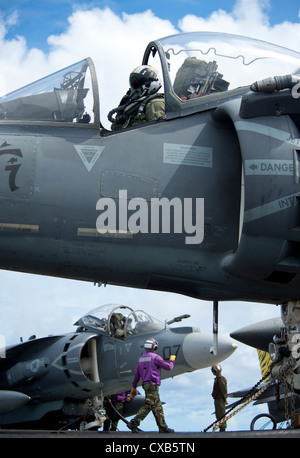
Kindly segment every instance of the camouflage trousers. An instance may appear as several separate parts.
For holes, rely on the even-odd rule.
[[[164,414],[162,406],[159,395],[159,386],[155,385],[151,385],[150,383],[143,386],[145,393],[145,404],[139,410],[135,417],[131,421],[133,425],[139,426],[140,422],[144,420],[151,410],[152,411],[159,429],[161,431],[165,430],[167,427],[164,417]]]
[[[226,413],[225,402],[223,399],[215,399],[214,404],[215,402],[215,413],[217,420],[221,419],[225,414]],[[221,422],[220,428],[219,426],[220,431],[225,431],[228,423],[224,422],[222,424]]]
[[[109,402],[106,407],[106,410],[107,418],[104,422],[103,429],[103,431],[109,431],[107,430],[116,431],[118,423],[120,418],[110,405]],[[121,414],[122,414],[124,405],[122,402],[118,401],[113,403],[115,409]]]

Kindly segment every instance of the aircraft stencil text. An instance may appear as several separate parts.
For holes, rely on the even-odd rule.
[[[129,231],[134,234],[141,233],[148,234],[169,233],[180,234],[184,232],[188,234],[185,238],[185,244],[199,244],[203,241],[204,235],[204,198],[196,198],[194,203],[192,198],[186,198],[182,199],[175,197],[170,200],[166,198],[151,198],[150,205],[146,199],[137,197],[127,200],[127,190],[119,190],[119,204],[118,215],[115,201],[111,198],[100,198],[97,202],[96,209],[101,211],[96,222],[97,231],[102,234],[109,233],[114,233],[117,231],[125,233]],[[119,224],[117,228],[117,215]],[[150,216],[150,225],[149,222],[149,214]]]
[[[292,97],[295,98],[299,98],[300,96],[300,91],[299,93],[300,87],[300,82],[299,82],[293,86],[292,91]]]
[[[20,188],[16,185],[16,176],[18,171],[21,166],[21,164],[15,162],[18,162],[18,158],[22,158],[23,156],[21,150],[17,148],[9,148],[11,149],[6,149],[0,150],[0,156],[3,156],[8,155],[10,159],[7,159],[7,163],[5,167],[5,171],[9,173],[9,186],[11,191],[13,192]],[[0,148],[4,148],[11,145],[5,141],[0,147]]]

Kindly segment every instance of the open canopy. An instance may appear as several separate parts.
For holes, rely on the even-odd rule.
[[[0,120],[52,121],[57,122],[98,123],[99,125],[99,103],[97,78],[93,62],[89,57],[83,60],[32,83],[8,94],[0,98]]]

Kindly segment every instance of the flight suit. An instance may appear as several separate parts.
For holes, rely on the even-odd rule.
[[[140,117],[135,117],[132,121],[131,126],[140,124],[145,122],[156,121],[165,117],[165,106],[164,99],[162,94],[155,94],[152,99],[150,95],[150,99],[145,105],[144,113],[142,112]]]
[[[125,128],[139,125],[147,122],[156,121],[160,120],[165,118],[165,108],[164,95],[160,93],[161,94],[155,94],[148,97],[142,102],[137,102],[135,107],[132,108],[132,112],[126,122],[122,124],[117,122],[111,125],[112,130],[119,130]]]
[[[214,382],[212,395],[214,399],[215,408],[215,412],[217,420],[218,420],[224,416],[225,414],[226,409],[225,408],[227,396],[227,381],[225,377],[221,375],[217,375],[219,376],[216,376]],[[223,422],[220,426],[220,431],[225,431],[227,426],[226,422]]]

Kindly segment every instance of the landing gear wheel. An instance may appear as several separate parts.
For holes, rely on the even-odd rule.
[[[265,418],[263,417],[270,419],[273,424],[273,430],[276,430],[277,422],[275,418],[271,415],[270,414],[266,414],[262,413],[264,414],[260,414],[253,418],[253,419],[250,425],[250,430],[253,431],[255,430],[255,423],[261,418]]]
[[[80,423],[79,427],[80,431],[82,431],[86,430],[86,428],[87,422],[84,421]]]

